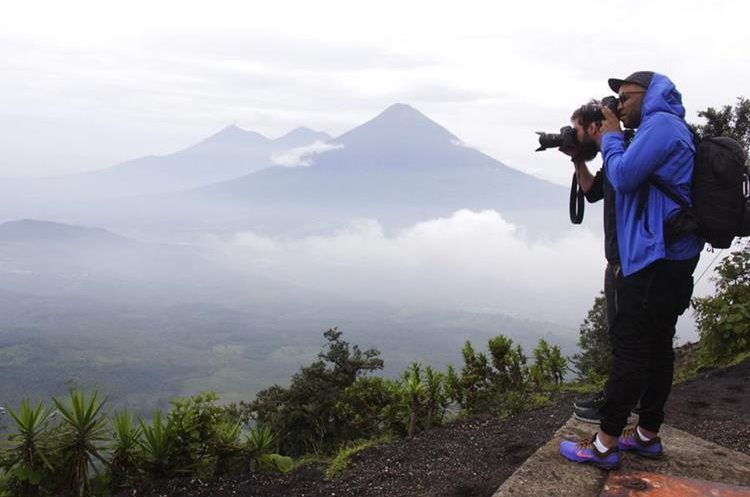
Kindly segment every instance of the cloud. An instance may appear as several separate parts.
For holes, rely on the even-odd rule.
[[[422,222],[393,234],[388,234],[376,220],[363,219],[334,234],[292,239],[270,238],[254,233],[239,233],[224,249],[230,259],[266,272],[268,276],[306,287],[399,305],[424,305],[444,308],[499,312],[535,319],[561,319],[577,324],[587,311],[601,287],[604,266],[602,237],[584,228],[571,228],[567,235],[553,242],[532,242],[525,239],[520,231],[497,212],[460,210],[448,217]]]
[[[324,143],[326,142],[318,141],[313,144],[288,150],[272,156],[271,161],[276,165],[287,167],[307,167],[313,165],[313,156],[324,152],[343,148],[343,144]]]

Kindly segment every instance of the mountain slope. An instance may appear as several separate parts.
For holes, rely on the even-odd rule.
[[[306,129],[298,128],[275,140],[269,139],[257,133],[231,125],[200,142],[176,153],[158,157],[152,156],[126,162],[106,170],[78,176],[84,183],[99,182],[109,186],[118,185],[118,193],[128,195],[181,190],[241,176],[273,165],[270,156],[288,149],[307,145],[330,138],[327,134]],[[96,188],[95,184],[89,187]]]
[[[9,201],[5,217],[36,217],[157,234],[176,232],[258,230],[270,233],[295,235],[335,231],[359,218],[377,219],[387,230],[410,226],[417,222],[448,216],[459,209],[483,210],[491,208],[532,236],[554,237],[568,226],[566,208],[568,197],[567,189],[521,172],[463,144],[457,136],[409,105],[394,104],[367,122],[335,138],[301,127],[275,140],[231,126],[188,149],[169,156],[138,159],[104,171],[61,180],[39,196],[36,206]],[[301,155],[298,167],[273,166],[270,157],[291,149]],[[240,176],[240,172],[252,168],[265,168]],[[254,160],[260,147],[266,159]]]
[[[0,242],[13,243],[45,244],[74,243],[124,245],[131,243],[128,239],[115,234],[103,229],[86,227],[39,220],[23,219],[25,220],[11,221],[0,224]]]
[[[298,128],[278,138],[273,140],[251,131],[244,130],[234,125],[230,125],[196,144],[174,153],[162,156],[149,156],[127,161],[106,169],[66,176],[19,182],[15,191],[6,193],[20,198],[82,200],[174,192],[235,178],[273,165],[272,156],[291,148],[302,147],[330,139],[330,135],[305,128]]]
[[[331,216],[333,211],[388,220],[400,218],[408,222],[449,214],[458,209],[495,209],[512,219],[532,218],[535,212],[556,213],[564,222],[564,207],[567,196],[566,189],[515,170],[474,149],[464,146],[457,137],[413,108],[402,104],[395,104],[368,122],[330,141],[333,148],[312,156],[310,167],[284,168],[268,168],[236,179],[202,188],[190,193],[189,198],[207,203],[224,202],[257,215],[272,206],[277,213],[289,206],[304,205],[311,218],[319,219]],[[266,217],[262,225],[270,224]]]

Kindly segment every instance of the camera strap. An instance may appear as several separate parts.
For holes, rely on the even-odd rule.
[[[569,210],[570,219],[573,224],[581,224],[584,217],[584,193],[577,181],[577,176],[574,171],[572,178],[572,181],[570,193]]]

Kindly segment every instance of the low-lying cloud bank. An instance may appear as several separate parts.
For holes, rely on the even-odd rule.
[[[323,152],[343,148],[342,144],[327,143],[318,141],[313,144],[288,150],[282,153],[276,154],[271,157],[271,161],[275,165],[287,167],[308,167],[314,164],[314,156]]]
[[[310,236],[300,239],[271,238],[251,232],[238,233],[229,242],[215,239],[227,261],[252,267],[271,277],[300,285],[363,299],[374,299],[400,305],[426,305],[444,308],[499,312],[536,319],[579,324],[602,286],[604,264],[602,236],[584,228],[573,228],[563,237],[553,242],[530,242],[497,212],[460,210],[448,217],[422,222],[392,235],[387,234],[376,220],[359,220],[346,229],[329,236]]]

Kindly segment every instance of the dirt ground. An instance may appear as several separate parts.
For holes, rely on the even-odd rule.
[[[289,475],[267,474],[254,474],[208,482],[192,479],[175,479],[151,483],[120,493],[117,497],[239,497],[264,496],[325,497],[340,496],[373,497],[490,497],[507,478],[571,416],[572,395],[562,397],[552,406],[502,421],[489,418],[473,418],[420,434],[412,440],[402,440],[388,445],[370,448],[354,456],[352,466],[341,477],[329,482],[323,481],[322,468],[306,467]],[[750,455],[750,360],[732,368],[703,373],[698,377],[675,386],[667,408],[667,423],[719,444]]]
[[[707,372],[675,386],[666,409],[666,423],[705,439],[740,452],[750,455],[750,359],[734,367]]]

